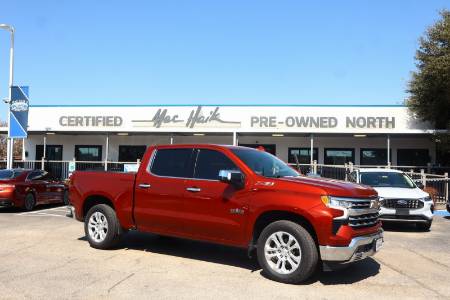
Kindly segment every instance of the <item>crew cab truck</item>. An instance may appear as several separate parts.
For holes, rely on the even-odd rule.
[[[123,233],[129,230],[134,230],[246,248],[250,254],[256,253],[260,265],[268,278],[287,283],[299,283],[309,278],[322,262],[327,269],[366,258],[379,250],[383,242],[383,232],[378,218],[379,208],[376,191],[370,187],[341,181],[302,177],[296,171],[274,156],[266,152],[245,147],[195,144],[191,145],[161,145],[149,147],[136,174],[132,173],[88,172],[74,172],[69,182],[70,215],[83,222],[87,239],[92,247],[102,249],[114,247]]]

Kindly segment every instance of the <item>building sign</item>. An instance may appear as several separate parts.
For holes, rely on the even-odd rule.
[[[22,86],[12,86],[11,89],[11,100],[10,104],[9,125],[9,138],[26,138],[27,136],[29,106],[28,91],[28,87]]]
[[[123,120],[121,116],[61,116],[59,119],[59,125],[63,127],[119,127],[123,124]]]
[[[183,117],[176,113],[169,112],[169,109],[158,109],[151,119],[147,120],[132,120],[134,127],[151,127],[160,128],[166,126],[170,127],[174,125],[183,125],[188,128],[194,128],[202,126],[224,126],[229,125],[240,126],[242,122],[238,121],[229,121],[223,120],[219,111],[221,107],[216,107],[213,109],[206,110],[201,106],[197,106],[196,108],[191,110],[188,117]]]
[[[206,106],[54,106],[31,106],[29,131],[99,132],[140,132],[144,133],[159,132],[163,133],[178,132],[214,132],[271,133],[278,132],[295,133],[424,133],[432,130],[431,126],[411,117],[406,106],[357,106],[353,107],[343,106]]]
[[[336,128],[340,125],[337,117],[322,117],[300,116],[288,116],[281,121],[280,122],[277,116],[251,116],[250,126],[253,128],[255,127],[266,128],[270,127],[275,128],[283,126],[290,128],[296,127],[297,128]],[[373,129],[380,128],[391,129],[395,129],[395,117],[368,117],[360,116],[348,117],[345,118],[345,127],[348,128]]]

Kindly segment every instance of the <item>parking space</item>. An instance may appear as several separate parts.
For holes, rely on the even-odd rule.
[[[384,248],[374,257],[355,264],[346,269],[329,273],[319,273],[310,281],[302,285],[289,285],[273,282],[263,277],[255,259],[248,259],[245,251],[228,247],[133,232],[126,235],[120,248],[108,251],[103,251],[90,248],[84,237],[83,224],[65,217],[65,207],[61,206],[39,207],[35,212],[26,213],[12,209],[0,209],[0,230],[1,234],[0,253],[0,292],[1,298],[81,298],[86,299],[111,298],[214,298],[218,299],[241,298],[334,298],[375,298],[388,299],[409,298],[450,298],[450,286],[448,282],[450,275],[450,218],[444,214],[436,217],[430,232],[417,232],[413,226],[387,226]]]

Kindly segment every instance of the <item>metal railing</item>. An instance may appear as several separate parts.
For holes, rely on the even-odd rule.
[[[361,168],[386,168],[397,169],[403,171],[407,174],[417,183],[421,183],[423,186],[425,191],[429,193],[433,200],[437,204],[446,204],[449,200],[449,189],[450,181],[447,171],[443,175],[437,174],[431,174],[426,172],[426,170],[430,170],[429,166],[368,166],[354,165],[351,163],[343,165],[330,165],[318,164],[315,160],[312,164],[289,164],[293,167],[299,170],[303,174],[313,176],[321,176],[321,177],[347,181],[349,178],[350,173]]]
[[[39,160],[13,161],[13,168],[38,169],[43,169],[51,173],[56,177],[64,180],[67,179],[72,171],[101,171],[124,172],[129,171],[134,168],[136,170],[141,161],[129,162],[91,161],[47,161],[43,159]],[[426,172],[426,165],[424,168],[415,166],[387,166],[393,169],[398,169],[403,171],[409,175],[415,182],[422,183],[424,190],[428,192],[436,203],[441,204],[446,203],[449,198],[449,185],[450,181],[447,172],[442,175],[436,174],[431,174]],[[318,164],[315,160],[312,164],[289,164],[293,167],[299,169],[302,174],[317,176],[339,180],[349,180],[350,173],[360,168],[386,168],[386,166],[364,166],[354,165],[351,163],[343,165],[332,165]],[[0,161],[0,169],[6,168],[6,161]]]

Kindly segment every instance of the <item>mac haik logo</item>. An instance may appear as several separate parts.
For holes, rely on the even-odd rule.
[[[206,127],[210,126],[214,128],[214,124],[219,124],[223,126],[227,124],[234,127],[240,126],[241,122],[239,121],[227,121],[222,119],[220,112],[220,106],[210,110],[206,110],[201,106],[199,106],[190,111],[189,115],[183,118],[180,114],[172,113],[166,108],[159,108],[150,120],[132,120],[134,127],[152,127],[156,128],[167,127],[178,127],[183,126],[188,128],[201,127]]]

